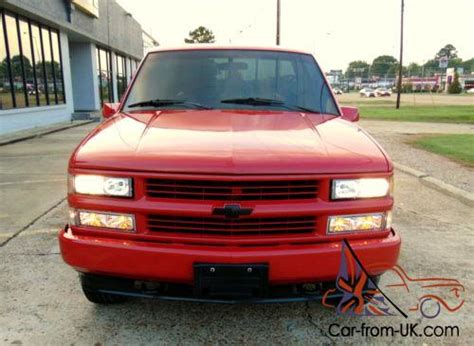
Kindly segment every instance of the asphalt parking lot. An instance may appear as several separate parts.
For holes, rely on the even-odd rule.
[[[458,279],[466,289],[458,299],[465,300],[462,307],[453,313],[443,309],[437,318],[429,319],[409,309],[424,292],[422,288],[415,287],[409,292],[387,288],[386,294],[409,316],[371,317],[354,317],[336,316],[334,311],[316,302],[266,305],[239,305],[235,306],[135,299],[125,304],[112,306],[94,306],[82,296],[76,273],[62,262],[56,239],[57,231],[65,224],[67,207],[65,201],[65,171],[69,154],[80,138],[90,130],[93,124],[18,143],[0,147],[0,244],[0,344],[130,344],[167,343],[196,344],[237,343],[262,344],[363,342],[432,343],[444,342],[452,344],[469,343],[474,336],[474,310],[473,306],[474,272],[472,261],[474,250],[473,209],[453,198],[424,186],[416,178],[396,171],[396,206],[394,212],[394,226],[403,238],[400,264],[412,278],[436,277]],[[417,323],[419,333],[427,326],[458,326],[460,336],[431,337],[421,336],[366,337],[359,334],[351,337],[335,336],[344,327],[360,327],[361,323],[372,326],[397,326],[401,323]],[[394,277],[389,274],[382,278],[381,289],[393,283]]]

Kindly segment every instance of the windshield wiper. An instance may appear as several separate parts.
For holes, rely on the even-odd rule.
[[[296,105],[291,105],[284,102],[280,100],[272,99],[250,97],[248,98],[237,98],[221,100],[221,103],[236,104],[242,104],[256,106],[271,106],[280,107],[291,110],[296,110],[306,112],[316,113],[320,113],[319,111],[304,107]]]
[[[254,106],[263,105],[283,105],[284,103],[283,101],[279,100],[262,98],[254,97],[250,97],[246,98],[234,98],[221,100],[221,103],[237,104],[256,105]]]
[[[154,107],[158,107],[172,105],[178,105],[191,106],[195,108],[202,109],[211,109],[213,108],[209,107],[193,102],[184,100],[172,99],[152,99],[154,100],[149,100],[137,102],[132,104],[128,105],[128,108],[141,107],[145,107],[149,106]]]

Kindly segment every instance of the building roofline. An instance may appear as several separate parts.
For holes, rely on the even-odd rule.
[[[159,45],[159,41],[158,40],[154,38],[155,37],[143,29],[143,26],[142,28],[142,33],[148,37],[154,42],[158,45]]]

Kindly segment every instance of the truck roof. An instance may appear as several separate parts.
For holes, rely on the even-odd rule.
[[[313,55],[311,52],[298,49],[280,46],[273,45],[265,46],[252,46],[230,45],[204,44],[185,44],[178,46],[173,46],[165,47],[161,46],[149,49],[148,53],[168,51],[196,50],[254,50],[275,51],[297,53],[304,54]]]

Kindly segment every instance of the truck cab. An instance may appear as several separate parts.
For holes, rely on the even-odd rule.
[[[106,120],[84,139],[72,154],[69,164],[69,222],[58,235],[63,260],[79,272],[83,291],[89,300],[96,303],[112,303],[122,301],[129,296],[221,302],[261,301],[286,301],[310,299],[316,287],[336,279],[340,263],[342,240],[347,239],[371,276],[376,277],[396,265],[400,247],[400,237],[391,226],[393,167],[387,155],[372,137],[357,125],[358,113],[355,108],[339,106],[315,58],[310,53],[283,48],[196,46],[151,50],[142,61],[120,104],[105,104],[103,113]]]

